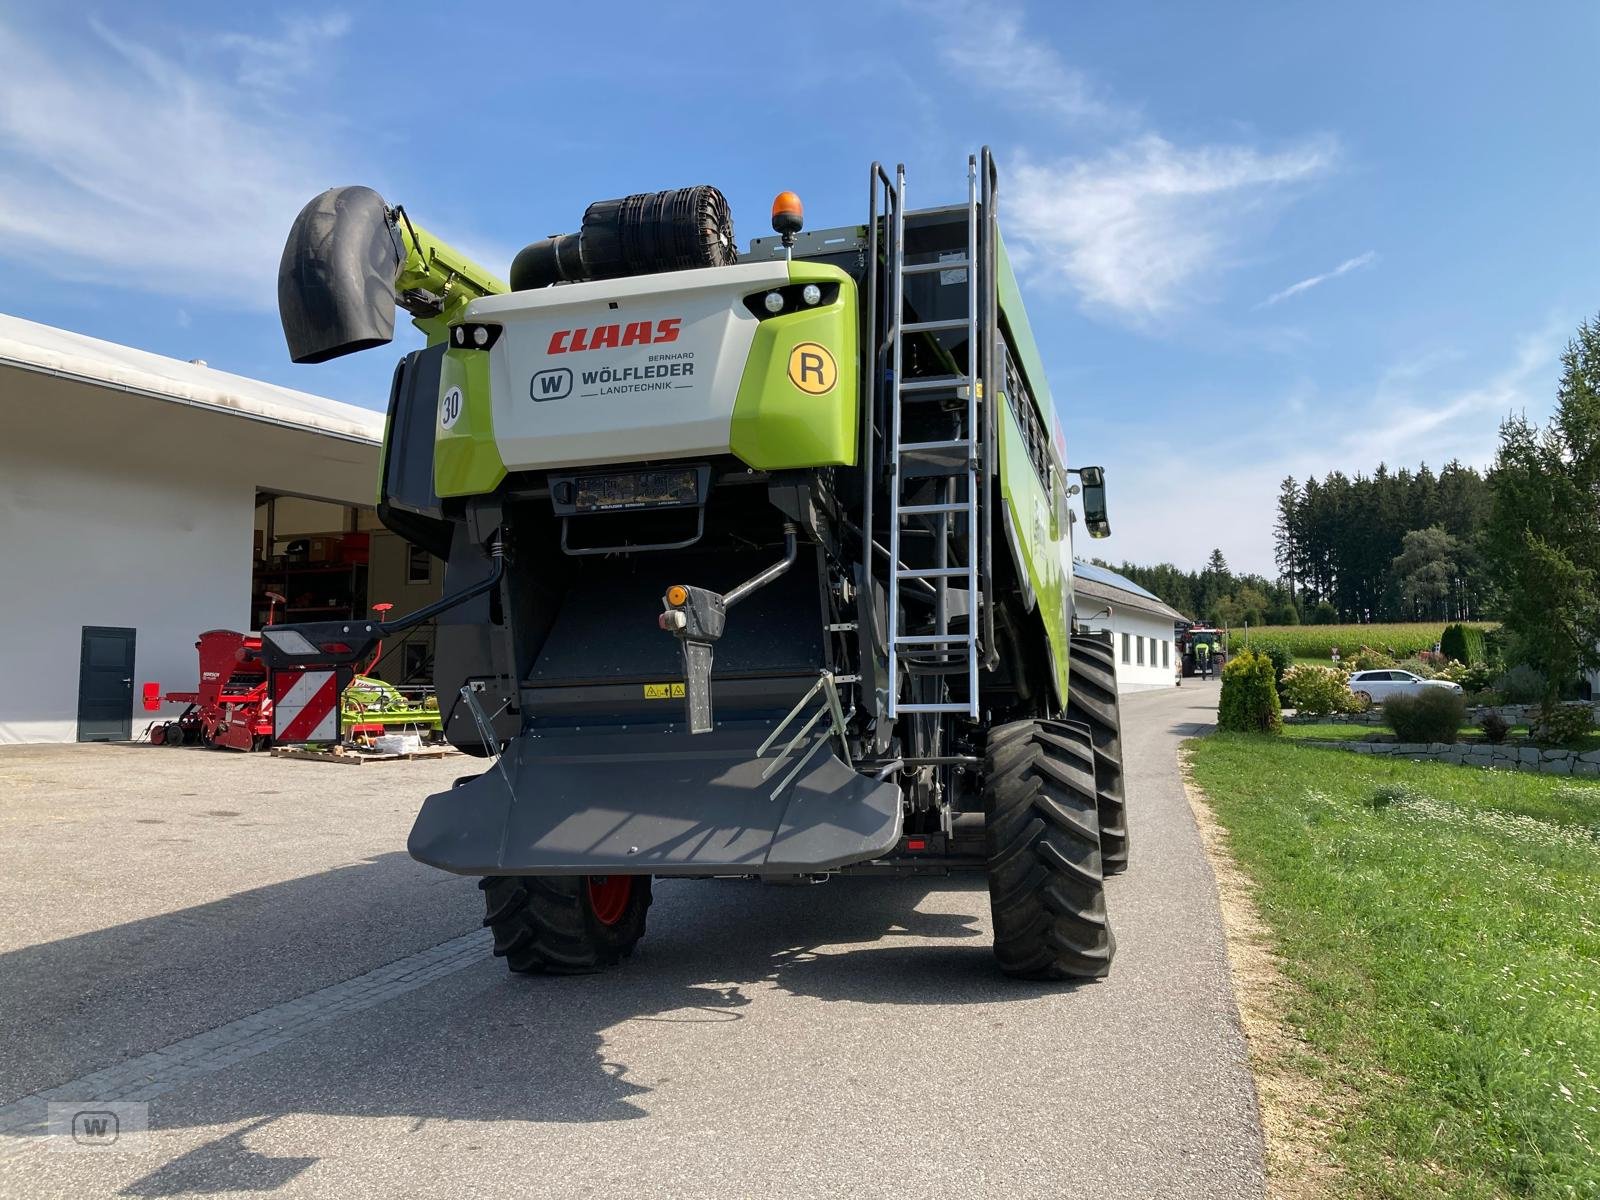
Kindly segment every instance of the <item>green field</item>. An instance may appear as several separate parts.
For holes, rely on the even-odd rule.
[[[1363,645],[1405,659],[1423,650],[1431,650],[1440,638],[1446,623],[1433,623],[1383,623],[1340,625],[1266,626],[1251,628],[1248,632],[1249,641],[1254,644],[1257,639],[1271,640],[1285,645],[1296,659],[1329,661],[1333,647],[1338,647],[1343,659],[1348,661]],[[1230,632],[1230,648],[1236,652],[1245,646],[1245,631],[1236,628]],[[1496,627],[1492,622],[1468,622],[1480,628],[1489,629]]]
[[[1258,883],[1257,902],[1296,993],[1285,1018],[1311,1052],[1295,1065],[1330,1093],[1354,1098],[1335,1108],[1328,1146],[1350,1178],[1337,1194],[1387,1198],[1600,1196],[1600,782],[1508,774],[1437,764],[1358,758],[1340,751],[1310,749],[1259,736],[1219,734],[1190,744],[1194,772],[1242,868]]]

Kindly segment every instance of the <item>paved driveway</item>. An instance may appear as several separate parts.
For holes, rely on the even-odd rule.
[[[1175,770],[1175,744],[1211,720],[1216,684],[1125,697],[1135,865],[1109,887],[1120,952],[1110,980],[1075,988],[1014,983],[994,973],[982,881],[839,880],[801,889],[728,882],[661,882],[646,941],[622,971],[576,979],[512,978],[488,954],[475,884],[412,864],[401,847],[418,796],[461,771],[460,761],[352,768],[185,750],[93,746],[0,750],[0,1195],[608,1195],[1245,1197],[1262,1193],[1261,1138],[1231,992],[1213,883]],[[66,1150],[38,1135],[46,1098],[148,1101],[151,1133],[107,1148]]]

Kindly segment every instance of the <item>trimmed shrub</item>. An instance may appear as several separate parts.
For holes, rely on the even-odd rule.
[[[1281,700],[1301,714],[1319,716],[1359,710],[1359,702],[1349,688],[1346,674],[1334,668],[1302,663],[1294,665],[1282,674]]]
[[[1525,664],[1520,664],[1504,672],[1494,684],[1495,690],[1504,696],[1506,702],[1513,704],[1529,704],[1541,702],[1545,697],[1546,681],[1542,673]]]
[[[1478,723],[1488,742],[1497,745],[1504,743],[1511,729],[1511,724],[1499,714],[1494,712],[1484,713]]]
[[[1414,691],[1397,693],[1384,701],[1383,712],[1385,721],[1401,742],[1418,743],[1454,743],[1465,720],[1465,698],[1460,694],[1442,687],[1423,687]]]
[[[1448,626],[1443,630],[1440,639],[1440,651],[1446,656],[1466,666],[1487,662],[1487,645],[1483,630],[1477,627],[1457,623]]]
[[[1531,725],[1530,732],[1534,741],[1541,745],[1560,745],[1580,742],[1593,728],[1593,710],[1587,703],[1557,705],[1541,713]]]
[[[1281,692],[1285,673],[1294,663],[1294,656],[1287,645],[1280,641],[1265,639],[1257,639],[1252,642],[1251,648],[1267,656],[1273,663],[1276,685]]]
[[[1280,733],[1282,726],[1280,704],[1275,684],[1272,660],[1265,655],[1246,650],[1228,660],[1222,670],[1222,687],[1218,713],[1218,729],[1235,732]]]
[[[1437,667],[1427,659],[1420,657],[1413,657],[1397,661],[1393,665],[1397,668],[1408,671],[1425,679],[1436,678],[1440,673]]]

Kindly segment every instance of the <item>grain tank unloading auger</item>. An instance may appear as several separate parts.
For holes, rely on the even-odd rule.
[[[494,763],[424,803],[409,842],[418,860],[481,879],[497,949],[516,970],[588,971],[618,961],[642,936],[653,876],[823,877],[832,873],[987,873],[1001,967],[1029,978],[1098,977],[1113,957],[1101,881],[1126,863],[1118,705],[1110,644],[1076,630],[1072,608],[1070,483],[1062,431],[995,218],[997,177],[987,151],[969,160],[965,202],[907,212],[904,173],[873,166],[864,223],[804,233],[797,197],[780,194],[771,237],[738,254],[722,194],[706,186],[591,204],[577,233],[537,242],[516,257],[508,289],[365,189],[336,189],[314,200],[295,222],[280,275],[280,302],[292,357],[313,362],[388,341],[396,304],[411,313],[431,344],[402,358],[392,389],[379,490],[383,522],[448,562],[444,599],[399,621],[279,626],[264,632],[264,654],[281,667],[345,670],[372,638],[436,617],[436,678],[451,742]],[[1079,471],[1090,534],[1106,533],[1102,472]]]

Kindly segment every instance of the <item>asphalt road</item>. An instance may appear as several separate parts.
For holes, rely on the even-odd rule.
[[[1248,1197],[1263,1194],[1261,1134],[1227,969],[1214,884],[1175,769],[1175,745],[1212,718],[1216,685],[1193,685],[1124,698],[1134,865],[1108,886],[1119,951],[1110,980],[1071,988],[1009,982],[992,969],[986,894],[980,881],[838,880],[804,889],[690,880],[658,883],[648,936],[625,968],[596,978],[512,978],[486,953],[477,887],[410,862],[402,847],[417,797],[461,771],[460,761],[348,768],[187,750],[85,746],[0,751],[0,1196],[359,1195],[944,1196]],[[45,1098],[78,1104],[98,1098],[148,1102],[150,1133],[94,1148],[44,1134]]]

